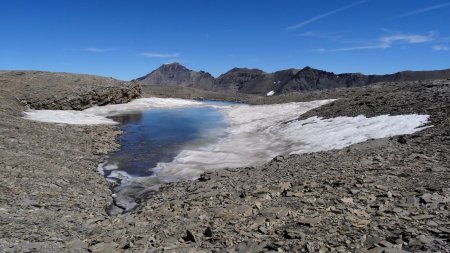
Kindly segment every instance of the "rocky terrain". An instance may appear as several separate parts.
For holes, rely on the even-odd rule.
[[[7,85],[13,87],[15,98],[28,107],[35,109],[68,110],[66,109],[82,110],[90,107],[94,105],[99,105],[125,103],[140,95],[140,86],[136,84],[125,87],[125,82],[119,81],[111,78],[107,78],[85,75],[77,75],[61,73],[35,72],[11,72],[3,74],[1,82],[12,82],[12,85]]]
[[[174,85],[212,91],[237,94],[236,93],[264,95],[271,91],[276,95],[294,92],[299,92],[351,87],[355,87],[364,86],[379,82],[392,82],[445,79],[450,77],[450,69],[434,71],[404,71],[393,74],[381,75],[365,75],[358,73],[349,73],[337,74],[307,67],[300,69],[288,69],[279,71],[272,73],[267,73],[258,69],[238,68],[234,68],[216,78],[212,77],[209,73],[203,71],[197,72],[189,69],[177,63],[163,65],[149,74],[135,80],[137,82],[143,85]]]
[[[140,95],[139,87],[126,86],[117,80],[92,76],[42,72],[9,71],[0,73],[0,155],[0,252],[61,252],[60,248],[78,238],[86,238],[92,228],[92,220],[104,215],[104,209],[111,201],[111,186],[96,171],[97,164],[105,153],[117,148],[115,138],[119,132],[111,126],[93,127],[67,126],[29,121],[21,118],[22,111],[28,107],[35,108],[64,109],[81,109],[97,104],[126,102]]]
[[[224,100],[228,101],[241,102],[252,103],[251,101],[255,101],[254,103],[258,103],[256,101],[265,101],[264,97],[254,95],[239,93],[226,93],[211,91],[204,90],[188,87],[183,87],[172,85],[145,85],[141,87],[143,96],[150,97],[162,97],[166,98],[171,97],[175,98],[192,99],[199,99]]]
[[[369,116],[418,113],[431,115],[429,128],[414,134],[368,141],[339,150],[299,155],[279,156],[263,166],[220,170],[204,174],[197,180],[171,184],[141,200],[140,208],[133,212],[109,217],[104,209],[111,203],[110,185],[95,171],[102,154],[116,148],[115,138],[118,133],[113,126],[87,127],[57,125],[27,121],[20,118],[20,112],[27,106],[53,104],[51,108],[84,108],[87,102],[77,102],[71,107],[69,101],[85,101],[81,99],[57,99],[64,97],[78,97],[109,86],[115,95],[120,90],[125,90],[108,103],[130,98],[138,94],[138,87],[129,87],[111,79],[63,74],[16,72],[0,73],[1,116],[0,209],[0,252],[253,252],[283,251],[290,252],[450,252],[450,80],[383,83],[361,87],[334,89],[321,92],[295,93],[267,98],[243,95],[236,98],[256,104],[335,98],[340,100],[306,113],[302,118],[313,116],[330,117],[364,115]],[[190,88],[180,89],[160,87],[144,91],[144,95],[154,95],[220,99],[220,93],[200,92]],[[106,102],[97,100],[98,105]]]

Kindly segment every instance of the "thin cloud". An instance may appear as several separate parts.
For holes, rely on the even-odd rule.
[[[113,48],[100,48],[88,47],[90,48],[85,48],[85,51],[96,53],[102,53],[117,50]]]
[[[449,2],[437,5],[435,5],[431,6],[416,10],[406,13],[403,14],[396,17],[397,18],[402,18],[411,16],[427,12],[431,11],[448,7],[450,7],[450,2]]]
[[[380,39],[381,42],[390,45],[395,42],[401,42],[409,44],[413,44],[429,42],[435,39],[436,35],[434,32],[431,32],[426,35],[412,34],[400,34],[384,36]]]
[[[398,34],[382,36],[377,40],[375,42],[364,45],[342,48],[330,49],[326,49],[322,48],[315,51],[324,52],[334,52],[351,51],[362,50],[385,49],[390,48],[397,44],[417,44],[429,42],[433,41],[436,37],[436,35],[433,31],[425,35],[415,34]]]
[[[433,51],[450,51],[450,47],[449,46],[441,45],[435,45],[433,46],[432,47]]]
[[[167,64],[177,63],[181,63],[183,62],[179,59],[169,59],[164,63]]]
[[[351,51],[363,50],[378,49],[385,49],[391,47],[383,44],[373,44],[375,45],[361,46],[349,47],[345,48],[327,49],[325,49],[323,48],[318,51],[325,52],[334,52]]]
[[[158,53],[145,52],[140,54],[140,55],[148,58],[176,58],[180,56],[180,54],[178,53],[166,54],[168,53]]]
[[[306,37],[310,37],[322,39],[329,39],[335,41],[340,39],[341,37],[341,36],[334,34],[320,32],[308,31],[303,33],[301,33],[293,36]]]
[[[338,13],[357,6],[367,2],[371,0],[362,0],[346,6],[339,8],[333,10],[319,15],[309,19],[302,22],[288,27],[287,29],[290,31],[295,30],[322,19],[334,14]]]

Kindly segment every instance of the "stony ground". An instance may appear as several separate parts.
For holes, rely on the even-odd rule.
[[[116,80],[91,76],[41,72],[0,72],[0,229],[0,252],[28,252],[32,251],[49,252],[61,252],[63,247],[75,239],[87,237],[95,220],[105,215],[104,209],[111,201],[110,185],[97,173],[95,169],[101,156],[117,147],[115,140],[118,131],[111,127],[90,127],[66,126],[28,121],[21,118],[21,112],[27,107],[56,109],[69,108],[80,109],[95,104],[127,101],[139,94],[139,90],[124,86]],[[91,96],[91,101],[86,100],[86,95]]]
[[[450,252],[450,81],[394,83],[351,89],[346,89],[269,98],[244,98],[251,103],[269,103],[327,98],[342,98],[333,103],[307,113],[303,118],[316,115],[325,117],[414,113],[431,114],[431,127],[414,134],[370,141],[339,150],[302,155],[280,156],[265,165],[253,168],[226,169],[205,174],[198,180],[171,184],[143,200],[140,208],[134,212],[116,216],[107,216],[104,208],[111,201],[109,187],[94,168],[100,158],[97,154],[113,149],[116,131],[109,127],[71,127],[24,121],[18,117],[22,104],[9,98],[14,89],[5,90],[4,80],[1,94],[8,103],[2,105],[1,151],[0,232],[0,251],[11,252],[39,251],[44,252],[258,252],[274,251],[295,252]],[[186,96],[161,90],[159,95]],[[188,96],[205,97],[190,90]]]

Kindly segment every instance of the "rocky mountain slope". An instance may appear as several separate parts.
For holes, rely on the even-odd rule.
[[[264,95],[273,90],[275,95],[293,92],[300,92],[347,87],[356,87],[363,86],[379,82],[389,82],[445,79],[450,77],[450,69],[434,71],[406,71],[385,75],[365,75],[358,73],[351,73],[337,74],[307,67],[300,69],[291,69],[283,70],[272,73],[267,73],[258,69],[234,68],[216,78],[203,71],[197,72],[189,69],[177,63],[163,65],[149,74],[134,80],[143,85],[175,85],[195,88],[212,91]]]

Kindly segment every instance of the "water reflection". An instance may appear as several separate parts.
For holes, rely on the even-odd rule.
[[[119,116],[112,117],[114,120],[124,125],[131,124],[138,124],[142,121],[143,113],[141,112],[136,112],[134,113],[121,115]]]
[[[110,154],[107,165],[116,165],[117,169],[124,171],[132,176],[151,176],[153,173],[152,169],[156,166],[158,162],[170,162],[182,149],[188,145],[199,145],[216,140],[224,134],[226,123],[222,115],[217,109],[210,108],[192,107],[194,108],[170,109],[153,109],[148,111],[116,116],[112,117],[112,119],[121,123],[121,129],[123,132],[119,140],[122,149]],[[105,176],[109,176],[112,171],[105,171]]]

